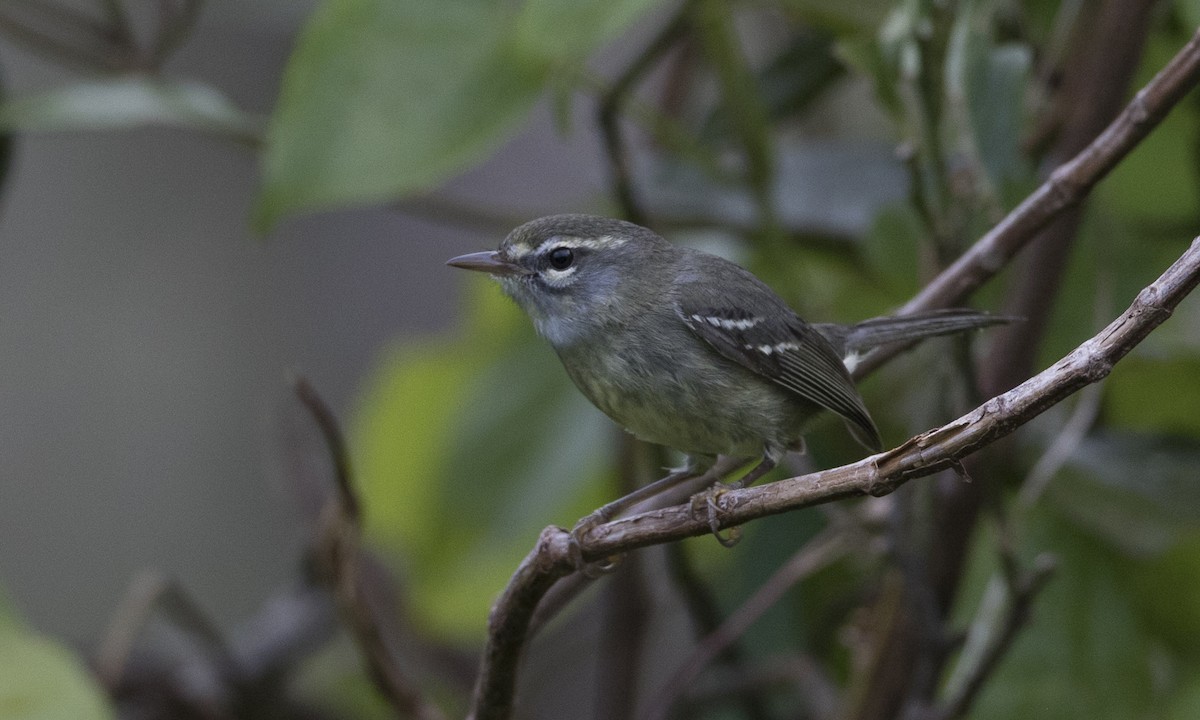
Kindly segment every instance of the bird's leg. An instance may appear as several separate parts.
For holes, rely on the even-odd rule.
[[[611,570],[615,565],[614,558],[589,566],[583,562],[580,541],[583,536],[594,527],[612,520],[620,514],[635,505],[669,490],[688,480],[705,476],[712,468],[711,459],[690,457],[683,467],[673,469],[665,476],[597,509],[577,522],[571,532],[570,551],[575,567],[587,574],[595,571],[604,572]]]
[[[711,531],[715,538],[725,547],[732,547],[740,541],[741,535],[740,527],[730,528],[728,535],[722,536],[720,527],[722,510],[718,502],[721,495],[732,490],[736,490],[749,486],[776,467],[783,453],[769,448],[764,452],[762,460],[742,477],[729,483],[717,483],[705,495],[708,522]]]

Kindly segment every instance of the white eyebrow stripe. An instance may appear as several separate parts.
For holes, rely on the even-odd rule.
[[[759,317],[733,319],[714,316],[706,316],[699,314],[694,314],[690,317],[696,321],[702,323],[707,323],[713,326],[729,330],[739,330],[744,331],[754,327],[764,321]]]
[[[544,241],[536,248],[532,250],[535,255],[539,255],[552,248],[562,247],[574,249],[579,248],[594,250],[623,246],[627,241],[625,237],[606,235],[595,238],[583,238],[554,236]],[[524,251],[522,255],[531,251]]]

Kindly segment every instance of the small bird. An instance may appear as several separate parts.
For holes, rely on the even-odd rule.
[[[453,257],[447,265],[489,273],[530,317],[538,333],[553,346],[572,381],[593,404],[638,438],[679,450],[688,456],[687,464],[666,477],[593,513],[587,524],[608,520],[641,499],[710,470],[718,456],[761,460],[737,484],[748,485],[775,467],[788,451],[802,450],[805,425],[822,409],[841,417],[854,438],[873,453],[882,450],[881,436],[854,385],[847,364],[874,346],[978,328],[1010,320],[977,311],[953,310],[899,318],[878,318],[854,325],[810,324],[799,317],[777,294],[747,270],[717,256],[672,244],[649,229],[629,222],[581,214],[545,216],[519,226],[494,250]]]

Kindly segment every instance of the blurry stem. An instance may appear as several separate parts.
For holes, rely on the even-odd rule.
[[[800,716],[817,720],[834,717],[838,700],[834,683],[808,656],[783,655],[768,657],[752,666],[748,672],[733,676],[727,674],[716,677],[714,682],[705,687],[689,688],[680,716],[692,718],[698,716],[693,707],[711,711],[715,705],[753,699],[761,701],[765,691],[775,688],[790,689],[803,700],[809,712]]]
[[[600,640],[597,649],[597,664],[595,720],[625,720],[631,716],[636,702],[640,676],[641,658],[648,616],[648,594],[642,574],[641,555],[632,552],[623,559],[604,589]]]
[[[683,543],[673,543],[666,546],[667,563],[670,579],[682,599],[697,634],[701,638],[709,636],[716,632],[721,622],[720,613],[716,600],[708,587],[698,573]],[[737,674],[746,674],[743,654],[737,642],[732,642],[715,658],[730,668]],[[761,697],[751,694],[741,698],[743,716],[752,720],[764,720],[768,717],[766,708]]]
[[[1002,563],[1006,569],[991,578],[987,586],[979,609],[969,631],[957,663],[946,685],[945,692],[947,699],[932,715],[933,720],[958,720],[967,716],[976,698],[1027,621],[1034,598],[1053,575],[1055,563],[1051,556],[1041,555],[1035,559],[1033,570],[1022,572],[1015,568],[1015,557],[1003,558]]]
[[[683,34],[687,26],[686,20],[691,4],[689,0],[676,13],[651,41],[601,94],[599,99],[598,120],[612,176],[613,194],[625,219],[643,225],[647,224],[647,217],[637,198],[634,190],[627,145],[624,140],[621,125],[621,111],[623,106],[631,97],[637,85]]]
[[[705,147],[684,125],[631,94],[622,103],[628,118],[638,123],[645,132],[658,144],[681,159],[692,162],[716,182],[733,185],[737,180],[721,164],[709,148]],[[604,80],[581,70],[574,78],[581,88],[599,97],[607,91],[608,86]]]
[[[1063,0],[1056,13],[1049,38],[1042,46],[1041,60],[1036,71],[1036,82],[1031,83],[1029,105],[1036,119],[1035,125],[1022,144],[1030,156],[1040,156],[1061,124],[1063,114],[1061,106],[1052,103],[1052,98],[1071,40],[1085,4],[1083,0]]]
[[[748,631],[750,627],[781,600],[785,593],[801,581],[844,556],[853,547],[844,528],[831,525],[802,547],[732,614],[706,637],[654,697],[648,707],[644,720],[667,720],[671,708],[694,683],[702,671],[725,652]]]
[[[913,0],[903,12],[909,14],[907,32],[901,43],[898,82],[899,95],[909,138],[908,166],[911,177],[911,191],[914,203],[927,226],[942,265],[947,254],[959,240],[959,233],[950,215],[952,209],[942,136],[942,92],[945,86],[940,74],[945,65],[946,39],[956,3],[936,3],[931,0]]]
[[[618,566],[604,589],[600,641],[597,650],[597,664],[595,720],[624,720],[631,716],[636,703],[641,659],[649,610],[649,596],[642,573],[641,557],[637,553],[626,556]],[[643,444],[632,436],[614,428],[618,451],[617,474],[619,482],[618,495],[624,496],[641,486]]]
[[[150,68],[158,69],[174,51],[181,45],[195,25],[204,4],[204,0],[180,0],[181,7],[175,10],[172,0],[159,0],[158,30],[147,60]]]
[[[77,11],[50,3],[33,0],[8,0],[0,5],[0,32],[50,60],[87,72],[110,73],[123,69],[127,65],[126,58],[119,57],[118,46],[112,40],[113,31],[111,27]]]
[[[229,673],[237,666],[231,652],[219,630],[185,591],[176,583],[155,572],[142,572],[131,584],[119,604],[97,653],[96,668],[99,679],[109,690],[118,688],[124,675],[135,641],[155,611],[160,608],[172,621],[175,627],[182,629],[191,638],[198,640],[215,660],[215,666]]]
[[[715,71],[727,117],[739,139],[745,156],[745,181],[757,206],[759,221],[769,248],[781,245],[783,238],[774,199],[775,174],[771,119],[767,106],[759,92],[757,80],[745,57],[736,35],[732,5],[724,0],[700,0],[695,4],[694,21],[699,41]]]
[[[420,720],[443,720],[442,711],[431,703],[403,671],[391,638],[383,631],[381,618],[375,614],[382,611],[370,602],[369,591],[363,571],[365,566],[361,543],[361,507],[354,489],[345,440],[332,410],[306,379],[299,377],[293,381],[294,392],[321,432],[333,469],[337,500],[322,508],[321,522],[314,545],[313,553],[325,574],[335,598],[367,667],[368,673],[376,688],[400,716]]]

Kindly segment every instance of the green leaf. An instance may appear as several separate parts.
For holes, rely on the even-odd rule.
[[[1196,469],[1200,464],[1200,442],[1141,434],[1108,432],[1085,439],[1050,486],[1049,497],[1065,515],[1118,550],[1141,556],[1160,554],[1176,543],[1184,532],[1200,530],[1200,486],[1195,481]]]
[[[1160,556],[1135,566],[1130,575],[1130,583],[1140,590],[1135,596],[1135,601],[1147,619],[1147,625],[1172,648],[1196,661],[1200,661],[1200,613],[1194,611],[1195,600],[1200,594],[1200,531],[1193,531]],[[1193,611],[1180,611],[1186,607]]]
[[[384,201],[432,187],[485,156],[516,130],[556,70],[581,63],[592,51],[661,0],[530,0],[518,4],[488,0],[327,0],[310,21],[286,70],[281,96],[270,127],[264,165],[264,181],[255,212],[255,225],[264,231],[286,213]]]
[[[1097,203],[1120,215],[1139,222],[1177,227],[1181,233],[1190,232],[1200,214],[1200,173],[1197,162],[1197,130],[1200,126],[1200,112],[1195,102],[1183,102],[1173,109],[1155,130],[1130,153],[1097,188]],[[1156,33],[1150,37],[1134,87],[1141,87],[1178,51],[1180,40],[1169,35]]]
[[[0,597],[0,720],[107,720],[115,717],[104,694],[75,655],[60,645],[25,629],[18,621],[10,608]]]
[[[202,83],[164,80],[138,76],[85,82],[28,96],[7,99],[0,106],[0,130],[38,132],[123,129],[151,125],[181,126],[249,142],[256,141],[261,131],[258,120],[239,109],[216,89]]]
[[[1174,0],[1174,7],[1180,18],[1185,26],[1193,28],[1200,27],[1200,0]]]
[[[996,720],[1027,717],[1043,720],[1124,720],[1135,717],[1153,717],[1154,669],[1150,655],[1157,641],[1147,632],[1133,597],[1138,589],[1123,581],[1131,564],[1057,516],[1040,508],[1031,516],[1024,545],[1032,551],[1052,553],[1057,560],[1058,570],[1034,601],[1031,616],[983,690],[970,717],[974,720]],[[987,578],[998,570],[995,560],[995,539],[984,537],[971,571],[973,589],[966,594],[980,597]]]
[[[893,4],[893,0],[858,0],[854,3],[843,0],[785,0],[781,4],[783,8],[808,23],[840,35],[868,33],[877,28],[887,15]]]
[[[969,86],[970,115],[980,156],[995,186],[1000,188],[1028,177],[1030,169],[1021,147],[1025,116],[1024,101],[1027,83],[1032,63],[1031,48],[1014,43],[992,47],[971,62]]]
[[[1175,359],[1163,359],[1135,356],[1125,358],[1114,369],[1107,382],[1105,403],[1106,415],[1111,424],[1134,430],[1186,435],[1200,438],[1200,414],[1196,413],[1196,402],[1200,395],[1200,358],[1186,357]]]

